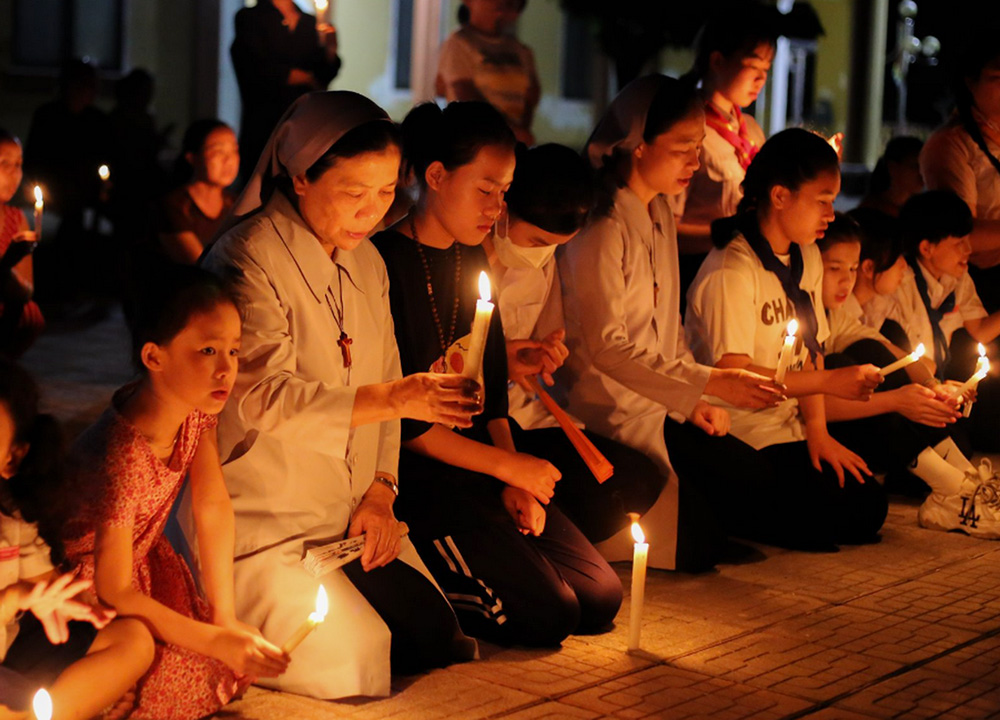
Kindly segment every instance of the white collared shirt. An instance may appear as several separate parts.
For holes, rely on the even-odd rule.
[[[948,344],[954,332],[964,326],[965,322],[988,316],[979,298],[972,278],[965,272],[959,279],[944,273],[938,281],[918,262],[921,271],[927,283],[928,297],[933,308],[939,308],[949,294],[955,292],[955,305],[953,310],[944,315],[939,325]],[[919,293],[912,267],[907,267],[902,281],[892,297],[893,301],[889,309],[888,318],[894,320],[900,324],[914,348],[919,342],[924,344],[930,356],[933,357],[934,340],[930,319]]]
[[[1000,219],[1000,174],[980,148],[957,119],[954,119],[930,135],[920,154],[920,169],[928,190],[951,190],[968,204],[975,219]],[[987,146],[995,156],[1000,157],[1000,148],[987,139]]]

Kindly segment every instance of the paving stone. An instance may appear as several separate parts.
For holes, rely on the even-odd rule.
[[[558,702],[546,702],[526,709],[503,714],[501,717],[505,720],[589,720],[601,717],[599,712],[576,707]]]

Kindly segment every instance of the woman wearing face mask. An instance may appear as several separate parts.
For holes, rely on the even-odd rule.
[[[514,179],[505,197],[506,209],[483,245],[489,258],[499,306],[503,309],[510,387],[508,392],[509,412],[517,446],[531,454],[551,461],[563,474],[553,500],[592,542],[602,542],[626,525],[628,512],[645,513],[660,493],[667,479],[648,458],[624,445],[590,432],[585,434],[614,467],[614,475],[600,485],[526,380],[538,374],[547,385],[553,385],[553,374],[567,358],[561,288],[555,256],[557,248],[571,241],[587,220],[595,200],[590,169],[579,154],[562,145],[550,144],[530,149],[518,145]]]
[[[211,269],[233,277],[247,307],[236,383],[219,423],[219,443],[226,484],[233,499],[236,527],[234,575],[238,616],[278,643],[284,642],[312,611],[320,583],[330,596],[330,615],[294,652],[287,674],[268,682],[270,687],[321,698],[388,695],[391,672],[408,673],[471,657],[471,643],[459,634],[456,618],[407,538],[401,539],[395,515],[400,416],[467,427],[477,407],[474,382],[424,373],[402,379],[388,303],[388,277],[377,252],[366,238],[392,202],[400,160],[398,130],[381,108],[354,92],[309,93],[295,102],[275,129],[252,178],[233,209],[240,222],[223,234],[204,260]],[[364,556],[316,579],[300,565],[307,547],[366,534]]]
[[[523,451],[507,413],[507,365],[501,308],[498,304],[490,323],[483,359],[484,410],[468,430],[454,430],[445,423],[403,422],[400,473],[404,480],[398,507],[420,552],[454,606],[465,632],[505,644],[555,646],[571,633],[599,631],[612,622],[623,596],[618,578],[577,527],[551,501],[562,474],[552,463]],[[477,298],[478,277],[490,267],[481,245],[498,218],[515,171],[514,136],[501,115],[485,102],[456,102],[442,110],[430,103],[416,107],[403,121],[404,155],[420,186],[419,199],[409,216],[373,239],[388,268],[392,312],[404,373],[454,366],[455,346],[466,346]]]

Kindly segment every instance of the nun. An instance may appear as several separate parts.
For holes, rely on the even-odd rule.
[[[223,233],[203,263],[232,281],[246,304],[238,378],[218,425],[224,476],[235,510],[235,576],[237,615],[277,644],[284,643],[311,614],[321,584],[329,597],[328,615],[294,652],[287,674],[260,683],[275,689],[326,699],[389,695],[391,672],[408,674],[474,657],[476,644],[461,634],[454,612],[395,520],[393,504],[398,492],[399,419],[405,417],[466,427],[481,408],[477,383],[452,375],[425,373],[402,378],[390,311],[386,268],[367,237],[393,201],[401,154],[397,128],[379,106],[355,92],[337,91],[305,94],[290,107],[276,127]],[[365,533],[364,556],[316,579],[301,563],[307,549]]]

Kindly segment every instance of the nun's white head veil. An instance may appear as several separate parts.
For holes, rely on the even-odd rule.
[[[275,178],[283,176],[291,178],[308,170],[338,141],[351,130],[373,121],[391,121],[387,113],[370,99],[352,91],[324,91],[309,93],[298,98],[286,111],[274,129],[247,185],[233,207],[227,229],[261,208],[268,199],[266,195],[272,190]]]
[[[632,152],[642,141],[648,114],[654,98],[661,88],[669,82],[667,77],[659,74],[651,74],[633,80],[618,93],[602,117],[587,143],[585,153],[592,167],[599,169],[616,150],[628,153]]]

